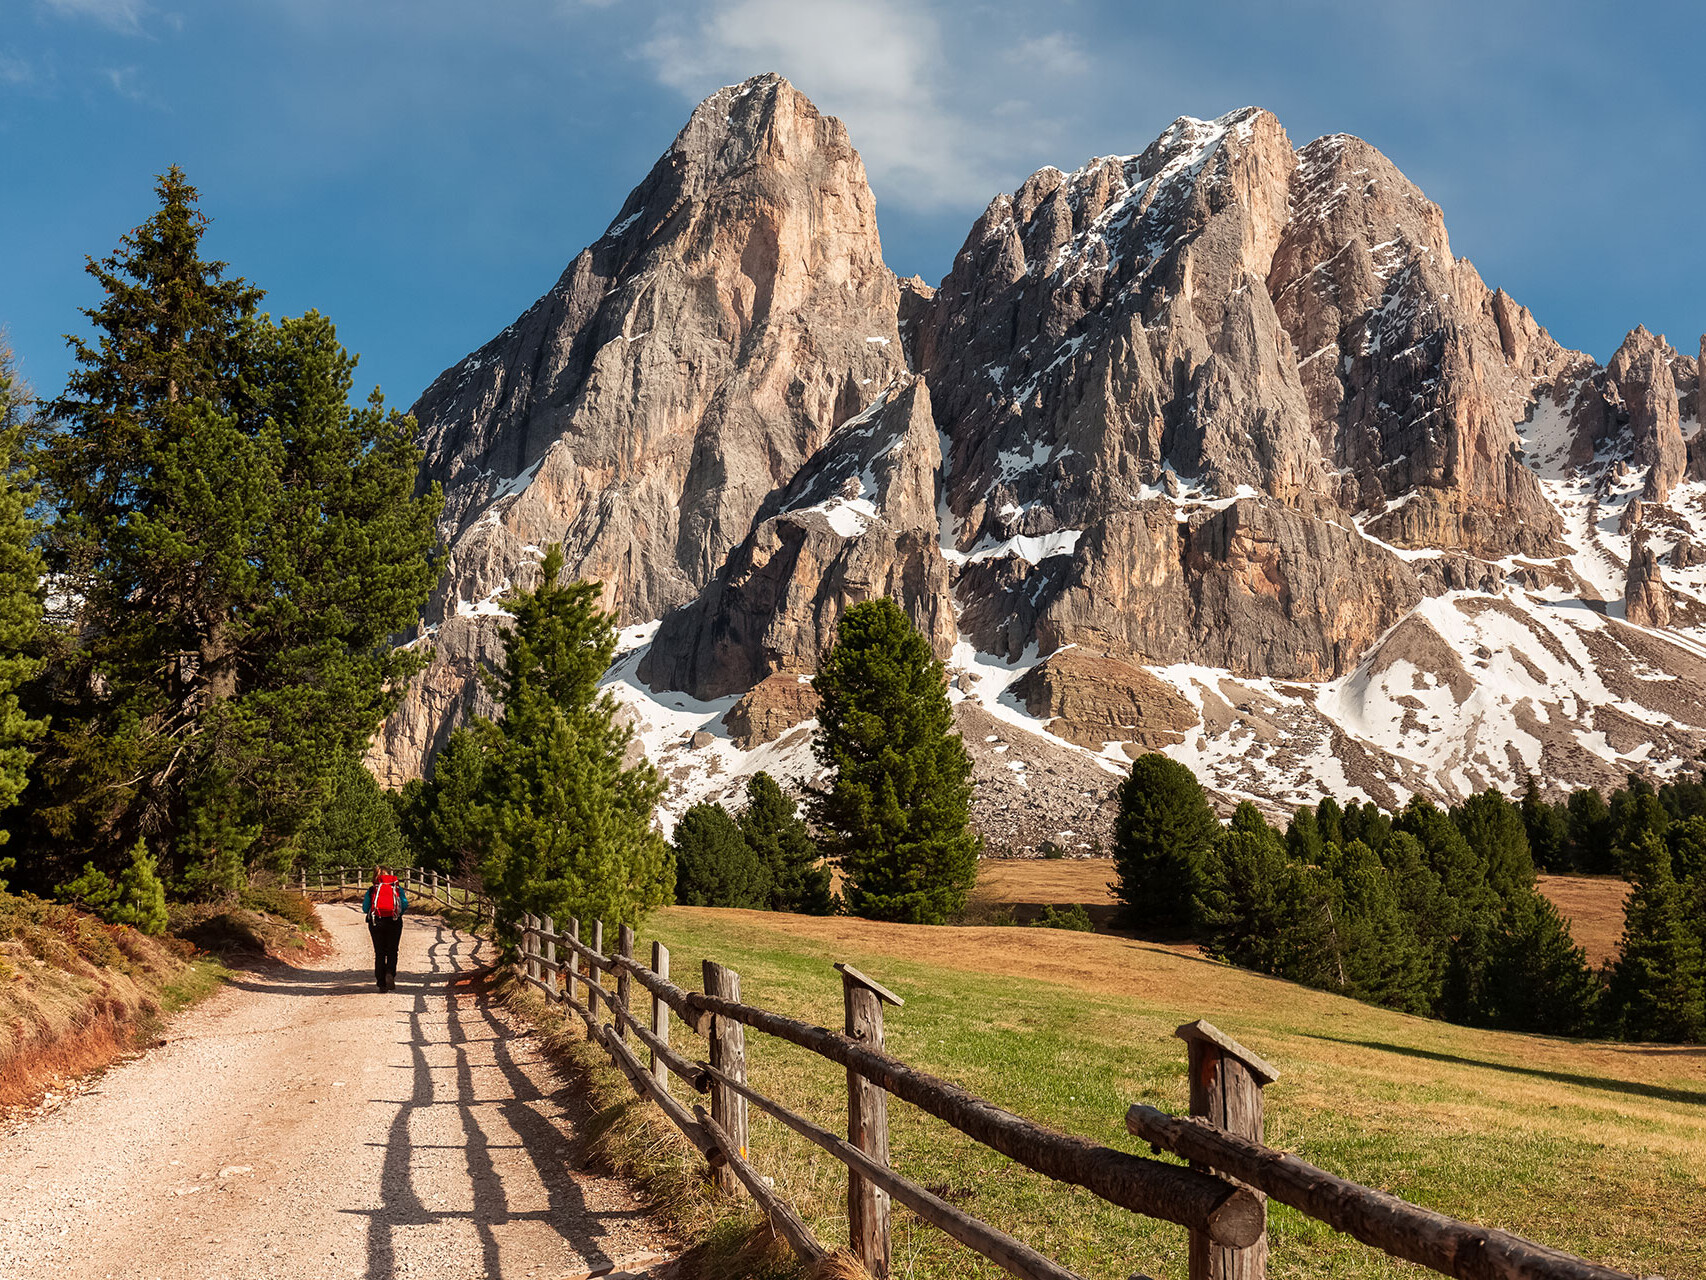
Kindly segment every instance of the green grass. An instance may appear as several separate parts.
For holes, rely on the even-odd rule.
[[[840,981],[829,964],[846,959],[905,996],[906,1007],[887,1011],[890,1050],[1033,1119],[1131,1151],[1140,1147],[1123,1132],[1125,1107],[1138,1102],[1185,1111],[1184,1045],[1171,1035],[1177,1024],[1204,1016],[1278,1066],[1283,1077],[1267,1091],[1267,1139],[1332,1171],[1452,1215],[1501,1227],[1639,1274],[1690,1280],[1706,1273],[1706,1052],[1689,1049],[1597,1044],[1471,1030],[1393,1013],[1125,939],[1041,930],[925,928],[676,908],[660,913],[643,933],[669,945],[677,982],[696,987],[700,960],[713,957],[739,971],[746,1000],[834,1027],[841,1023]],[[1089,1277],[1184,1276],[1184,1230],[1139,1217],[1027,1172],[898,1100],[891,1103],[891,1158],[902,1172]],[[772,1121],[753,1114],[751,1156],[829,1246],[845,1241],[845,1173],[837,1163]],[[845,1072],[807,1053],[749,1031],[748,1072],[753,1085],[835,1131],[845,1123]],[[1413,1270],[1282,1206],[1272,1209],[1272,1273],[1277,1276],[1383,1276]],[[999,1276],[997,1270],[897,1208],[894,1237],[898,1277]],[[677,1023],[672,1034],[696,1057],[704,1048]],[[697,1162],[668,1145],[684,1181]]]

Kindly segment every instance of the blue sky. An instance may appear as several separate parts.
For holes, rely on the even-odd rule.
[[[889,265],[935,282],[987,200],[1045,163],[1074,168],[1091,155],[1139,150],[1177,115],[1212,116],[1250,102],[1275,110],[1297,145],[1326,132],[1355,132],[1382,149],[1444,209],[1455,251],[1526,304],[1561,341],[1605,358],[1638,322],[1693,353],[1706,320],[1706,97],[1700,91],[1706,46],[1698,10],[1686,4],[1293,2],[1184,4],[901,0],[628,0],[0,0],[0,321],[38,393],[57,392],[68,366],[61,337],[94,299],[82,256],[104,254],[151,210],[151,174],[179,162],[202,191],[211,251],[268,291],[272,312],[325,311],[363,361],[359,380],[407,406],[438,371],[509,323],[601,232],[702,95],[759,71],[778,70],[848,125],[871,173]]]

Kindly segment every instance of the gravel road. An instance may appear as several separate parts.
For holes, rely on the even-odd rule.
[[[486,958],[480,941],[423,916],[407,920],[394,992],[375,991],[366,929],[353,906],[321,907],[336,950],[316,966],[244,975],[171,1026],[164,1044],[105,1075],[94,1088],[0,1138],[0,1279],[118,1277],[124,1280],[319,1280],[330,1277],[525,1277],[547,1280],[644,1270],[670,1248],[622,1180],[580,1171],[580,1100],[468,977]]]

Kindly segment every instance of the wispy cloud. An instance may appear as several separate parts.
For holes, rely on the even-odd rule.
[[[47,9],[62,16],[92,20],[122,34],[139,35],[143,33],[142,20],[149,8],[145,0],[41,0]]]
[[[38,78],[36,70],[32,63],[25,58],[0,49],[0,85],[15,88],[27,88],[35,84]]]
[[[132,102],[151,105],[157,105],[151,96],[142,88],[139,69],[133,65],[120,68],[103,68],[100,73],[115,94]]]
[[[844,119],[875,183],[903,202],[924,208],[984,201],[996,187],[985,138],[941,92],[944,52],[941,28],[927,7],[881,0],[718,0],[690,16],[664,20],[644,50],[659,80],[692,100],[753,74],[775,70],[790,79],[820,107]]]

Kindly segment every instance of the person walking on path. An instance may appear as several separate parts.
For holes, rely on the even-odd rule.
[[[376,984],[381,993],[394,988],[404,913],[407,907],[406,893],[395,876],[384,867],[374,866],[372,881],[366,895],[363,908],[373,945]]]

